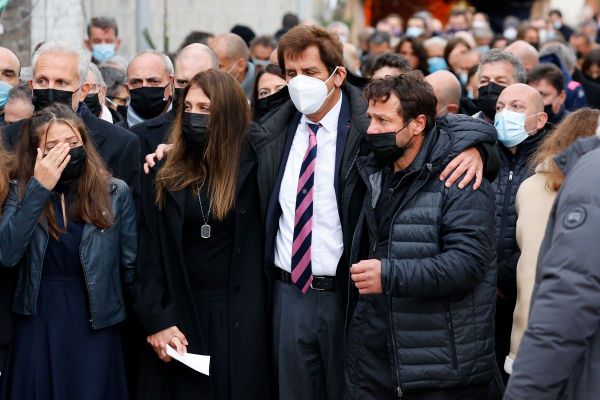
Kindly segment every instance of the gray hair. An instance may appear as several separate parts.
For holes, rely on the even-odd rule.
[[[492,49],[486,54],[484,56],[478,68],[477,73],[478,81],[481,74],[481,69],[483,65],[498,62],[504,62],[508,63],[513,66],[514,72],[514,78],[517,83],[525,83],[527,78],[527,74],[524,66],[520,59],[513,54],[497,49]]]
[[[117,68],[110,66],[101,66],[100,69],[107,87],[106,95],[110,98],[115,97],[117,92],[120,87],[125,85],[127,80],[126,74],[121,70]]]
[[[206,45],[199,43],[193,43],[186,46],[179,50],[175,57],[175,63],[176,65],[178,60],[190,57],[197,59],[203,55],[209,59],[212,69],[219,70],[219,64],[218,59],[215,53],[211,48]]]
[[[89,71],[94,75],[94,83],[99,86],[102,87],[106,87],[106,84],[103,78],[102,74],[99,69],[95,64],[91,63],[90,63],[89,67]]]
[[[50,41],[42,44],[32,56],[32,65],[34,72],[39,56],[43,54],[51,54],[51,53],[76,56],[78,60],[78,71],[81,84],[85,83],[87,76],[89,65],[89,57],[82,48],[62,41]]]
[[[431,47],[440,47],[443,49],[445,48],[447,44],[447,40],[441,37],[435,36],[425,40],[423,43],[425,49],[429,49]]]
[[[143,55],[149,54],[153,54],[156,55],[162,59],[165,65],[166,70],[170,75],[174,75],[174,68],[173,63],[169,57],[165,54],[159,51],[155,50],[148,50],[139,53],[133,57],[133,58],[130,62],[127,68],[127,72],[128,74],[129,67],[133,62],[134,60]]]
[[[573,49],[561,43],[557,42],[550,42],[543,46],[539,53],[540,58],[548,55],[553,54],[557,56],[561,62],[564,68],[571,74],[574,69],[577,61],[575,53]]]
[[[8,101],[19,99],[29,102],[33,101],[32,100],[32,92],[29,84],[25,82],[21,82],[10,89],[8,93]]]

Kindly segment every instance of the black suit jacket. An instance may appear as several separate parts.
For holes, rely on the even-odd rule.
[[[165,113],[160,115],[152,119],[136,125],[129,130],[137,135],[139,139],[141,148],[140,156],[142,164],[146,155],[154,152],[159,144],[166,143],[169,135],[171,125],[175,117],[175,108]]]
[[[84,104],[80,103],[78,111],[88,130],[97,151],[113,175],[127,183],[137,203],[140,191],[140,180],[141,166],[139,162],[140,156],[140,144],[137,136],[127,130],[94,116]],[[2,132],[4,143],[7,149],[13,151],[16,147],[23,121],[19,121],[5,127]]]
[[[297,126],[301,116],[296,110],[293,104],[290,100],[281,106],[271,117],[259,124],[254,124],[249,135],[257,152],[259,163],[258,175],[261,204],[261,210],[266,222],[266,265],[268,272],[273,267],[274,247],[281,211],[278,200],[283,174]],[[339,115],[334,185],[335,187],[343,234],[344,250],[349,250],[353,234],[361,208],[364,195],[364,186],[360,181],[355,164],[357,157],[368,153],[368,147],[364,137],[369,124],[366,112],[367,104],[360,90],[346,83],[343,88],[342,108]],[[339,287],[344,289],[339,291],[343,305],[346,301],[348,269],[346,252],[344,252],[337,269],[336,278]]]

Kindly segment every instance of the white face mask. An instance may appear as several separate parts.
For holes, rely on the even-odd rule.
[[[299,75],[291,79],[288,83],[289,94],[292,101],[298,111],[305,115],[310,115],[316,113],[322,106],[329,95],[334,91],[335,87],[329,92],[325,82],[330,80],[336,72],[338,68],[337,66],[333,72],[326,81],[304,75]]]

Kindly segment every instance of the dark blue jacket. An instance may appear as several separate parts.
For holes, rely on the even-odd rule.
[[[395,211],[390,227],[387,256],[381,259],[381,275],[382,287],[388,303],[387,317],[388,332],[380,332],[389,337],[388,349],[389,373],[397,393],[404,391],[447,388],[490,382],[495,367],[493,318],[495,309],[496,279],[494,240],[494,205],[492,188],[487,178],[476,192],[470,186],[461,190],[455,185],[448,189],[438,177],[446,165],[465,149],[486,143],[493,145],[496,140],[496,129],[483,121],[465,115],[449,115],[437,119],[437,125],[427,132],[423,146],[399,185],[403,201]],[[373,209],[379,198],[382,167],[371,157],[359,159],[357,164],[367,192],[351,250],[351,263],[364,259],[364,242],[373,249],[377,245],[378,231]],[[349,384],[353,399],[368,384],[368,377],[360,368],[359,358],[370,358],[368,349],[348,347],[347,376],[352,376]],[[351,308],[359,293],[353,287]]]
[[[93,329],[108,327],[124,320],[126,315],[122,283],[131,291],[135,280],[135,266],[137,254],[137,223],[134,202],[126,184],[122,181],[111,178],[108,189],[110,194],[114,216],[114,224],[106,229],[100,229],[91,224],[85,224],[80,249],[80,255],[90,303],[90,324]],[[27,185],[23,198],[20,198],[18,184],[13,181],[10,185],[10,191],[5,203],[2,217],[0,221],[0,267],[19,267],[19,274],[13,304],[13,311],[23,315],[35,315],[37,308],[37,301],[42,275],[42,270],[46,248],[49,238],[48,227],[41,216],[53,193],[42,186],[33,176]]]

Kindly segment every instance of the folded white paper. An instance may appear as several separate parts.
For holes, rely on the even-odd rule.
[[[180,354],[174,349],[171,346],[167,345],[167,354],[171,357],[178,361],[199,372],[206,375],[209,375],[210,356],[201,355],[190,353],[186,353],[183,355]]]

